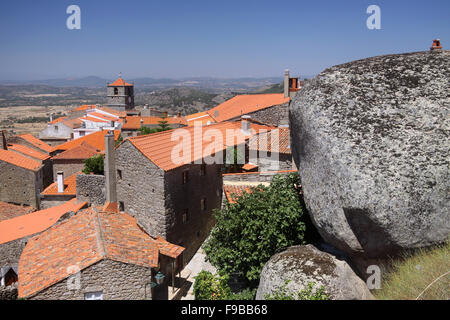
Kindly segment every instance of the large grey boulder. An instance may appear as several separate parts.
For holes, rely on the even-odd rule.
[[[265,265],[262,271],[259,285],[256,297],[257,300],[264,300],[267,294],[270,294],[280,289],[286,282],[286,280],[290,280],[286,286],[286,290],[295,296],[311,282],[315,283],[314,290],[324,285],[325,291],[332,300],[361,300],[374,299],[364,281],[357,276],[345,260],[340,260],[335,256],[325,252],[321,251],[312,245],[290,247],[286,251],[273,255]]]
[[[449,140],[450,120],[450,51],[441,51],[379,56],[332,67],[324,71],[307,83],[290,104],[290,121],[293,155],[301,177],[305,202],[315,225],[325,241],[355,257],[376,259],[394,255],[406,249],[429,246],[447,240],[450,229],[450,180],[449,174],[450,144]]]

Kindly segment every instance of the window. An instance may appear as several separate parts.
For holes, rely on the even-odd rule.
[[[185,209],[183,212],[182,218],[183,224],[187,224],[189,221],[189,214],[188,209]]]
[[[84,131],[80,131],[80,136],[85,136],[85,132]]]
[[[119,211],[123,212],[124,210],[125,212],[124,206],[124,202],[123,201],[119,201]]]
[[[200,174],[201,176],[205,176],[206,174],[206,165],[204,164],[202,164],[200,168]]]
[[[183,184],[186,184],[188,181],[188,171],[184,171],[183,174]]]
[[[118,168],[117,173],[119,180],[122,180],[122,170],[119,170]]]
[[[114,95],[118,95],[118,88],[114,88]]]
[[[103,296],[102,291],[99,291],[95,292],[91,292],[85,293],[84,298],[86,300],[103,300]]]
[[[58,131],[59,127],[57,126],[54,127],[55,131]]]
[[[204,211],[206,210],[206,198],[202,198],[204,199],[201,199],[201,210]]]

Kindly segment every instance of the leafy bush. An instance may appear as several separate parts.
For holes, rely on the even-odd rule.
[[[391,272],[387,274],[382,283],[381,290],[377,290],[373,293],[377,299],[390,300],[446,300],[450,299],[450,242],[445,245],[429,250],[423,249],[418,250],[415,254],[406,255],[400,260],[393,262],[393,266]]]
[[[221,275],[215,275],[207,271],[202,270],[195,278],[194,289],[195,300],[254,300],[256,293],[256,289],[252,289],[248,288],[238,293],[233,293],[230,288],[228,284],[229,278],[227,275],[219,276]]]
[[[88,174],[92,173],[102,175],[104,174],[104,160],[103,156],[100,154],[87,159],[83,160],[84,165],[85,165],[83,170],[82,171],[83,173]]]
[[[271,294],[266,294],[265,297],[266,300],[329,300],[329,296],[325,292],[324,286],[319,287],[318,289],[314,290],[315,282],[308,282],[307,287],[299,291],[296,295],[292,292],[289,292],[286,287],[290,281],[288,279],[282,287]]]
[[[236,203],[228,204],[220,211],[215,211],[217,222],[211,233],[210,239],[205,243],[204,248],[208,260],[218,269],[220,274],[242,273],[244,279],[253,287],[258,283],[263,266],[276,252],[293,245],[305,244],[304,236],[305,232],[305,215],[300,195],[298,172],[293,174],[275,176],[269,187],[261,186],[253,188],[251,193],[247,193],[235,198]]]
[[[207,271],[202,270],[195,278],[194,286],[194,290],[195,300],[224,300],[232,293],[228,285],[228,276],[222,276],[214,275]]]

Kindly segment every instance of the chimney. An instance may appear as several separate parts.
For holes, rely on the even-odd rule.
[[[432,46],[430,47],[430,51],[432,51],[436,50],[440,51],[442,50],[442,46],[440,42],[440,39],[434,39],[433,42]]]
[[[64,191],[64,175],[63,171],[58,171],[57,174],[57,192],[59,193],[63,193]]]
[[[116,180],[115,171],[115,159],[114,150],[115,146],[114,135],[113,131],[109,131],[105,136],[105,155],[104,168],[104,172],[106,179],[106,202],[117,202]]]
[[[50,122],[54,121],[53,120],[53,113],[50,113]]]
[[[250,133],[251,125],[250,121],[251,117],[247,115],[243,115],[242,117],[241,115],[241,128],[244,133]]]
[[[6,137],[5,135],[5,131],[2,130],[2,149],[4,150],[8,150]]]
[[[290,74],[289,76],[289,71],[287,68],[284,73],[284,98],[288,98],[289,96],[289,80]]]

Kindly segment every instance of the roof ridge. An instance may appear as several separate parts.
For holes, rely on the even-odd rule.
[[[107,251],[104,240],[103,235],[102,227],[100,219],[100,212],[95,208],[91,208],[94,212],[94,224],[96,231],[97,247],[99,251],[99,254],[104,258],[108,257],[107,256]]]

